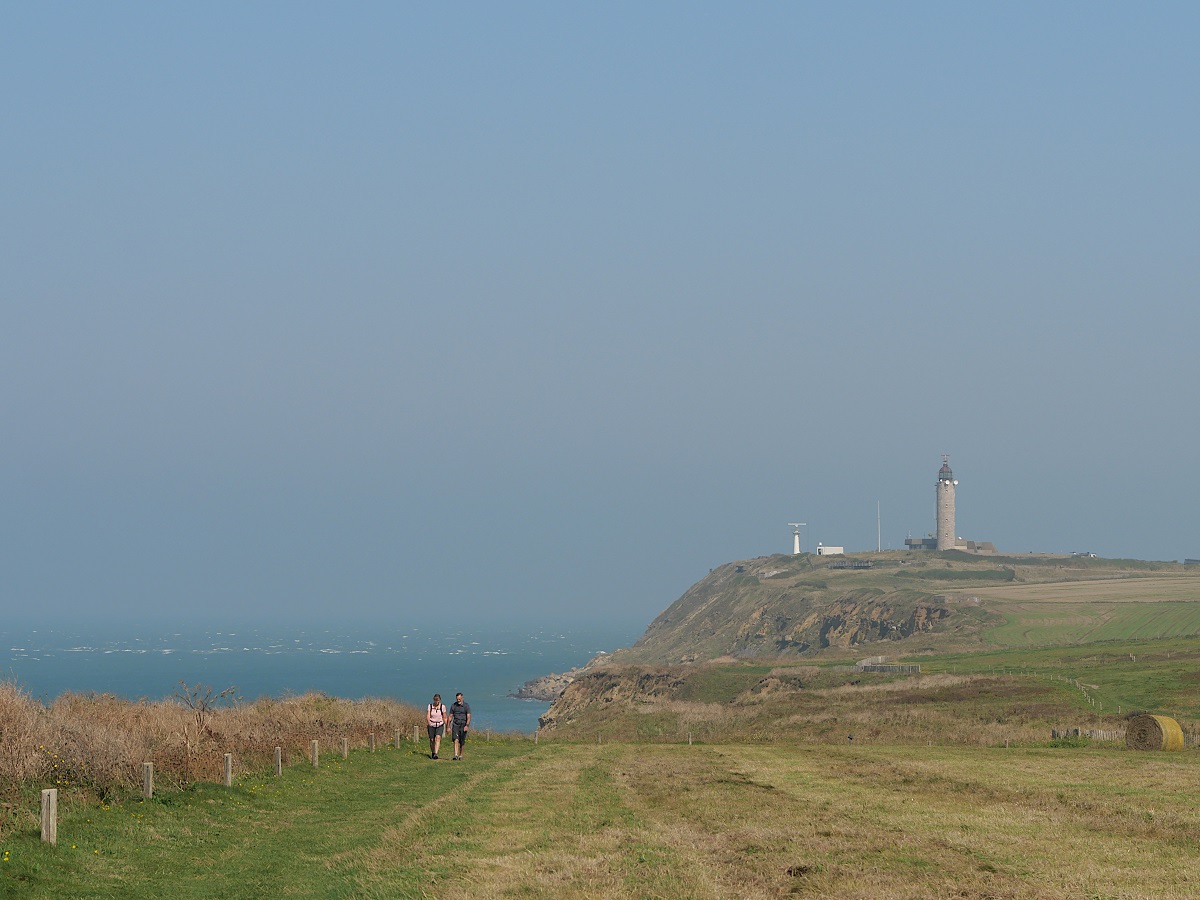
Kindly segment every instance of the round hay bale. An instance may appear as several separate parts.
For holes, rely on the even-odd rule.
[[[1184,743],[1182,730],[1175,719],[1165,716],[1144,714],[1132,717],[1127,723],[1126,744],[1128,749],[1150,751],[1182,751]]]

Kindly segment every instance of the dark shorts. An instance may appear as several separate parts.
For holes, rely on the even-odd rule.
[[[427,725],[428,736],[431,741],[436,737],[444,736],[445,730],[445,724],[435,726],[431,725]]]
[[[452,739],[460,744],[465,744],[467,737],[468,730],[467,726],[455,724],[452,730]]]

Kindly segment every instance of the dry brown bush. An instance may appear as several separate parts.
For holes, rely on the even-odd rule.
[[[391,741],[396,727],[408,734],[422,716],[416,708],[388,699],[345,700],[317,693],[196,709],[182,695],[165,701],[130,701],[108,694],[63,694],[46,707],[11,682],[0,682],[0,793],[15,796],[22,788],[53,787],[82,790],[103,796],[139,787],[143,762],[154,762],[156,782],[177,787],[199,780],[219,780],[223,774],[223,755],[232,752],[238,770],[251,771],[270,765],[276,745],[283,748],[286,760],[307,758],[313,739],[326,748],[340,747],[344,737],[353,748],[365,746],[372,731],[380,748]]]
[[[39,773],[40,755],[38,749],[42,712],[42,707],[11,681],[0,682],[0,801],[11,806],[15,801],[20,785],[36,777]]]

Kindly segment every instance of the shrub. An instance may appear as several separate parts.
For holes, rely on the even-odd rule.
[[[408,730],[422,719],[419,710],[390,699],[345,700],[314,693],[242,704],[234,699],[232,691],[215,694],[205,687],[185,688],[172,699],[158,701],[131,701],[109,694],[63,694],[46,707],[10,681],[0,683],[0,800],[13,804],[24,789],[43,787],[77,790],[103,797],[139,788],[143,762],[154,762],[156,781],[180,787],[201,780],[219,780],[223,774],[223,755],[231,752],[243,772],[269,767],[276,745],[283,748],[286,759],[306,758],[313,738],[326,747],[340,746],[343,736],[354,746],[362,746],[373,731],[380,746],[389,742],[396,727]]]

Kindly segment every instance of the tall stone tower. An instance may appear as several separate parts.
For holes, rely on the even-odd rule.
[[[956,544],[955,523],[955,490],[957,482],[949,465],[949,455],[943,454],[943,464],[939,471],[936,492],[936,538],[938,551],[953,550]]]

